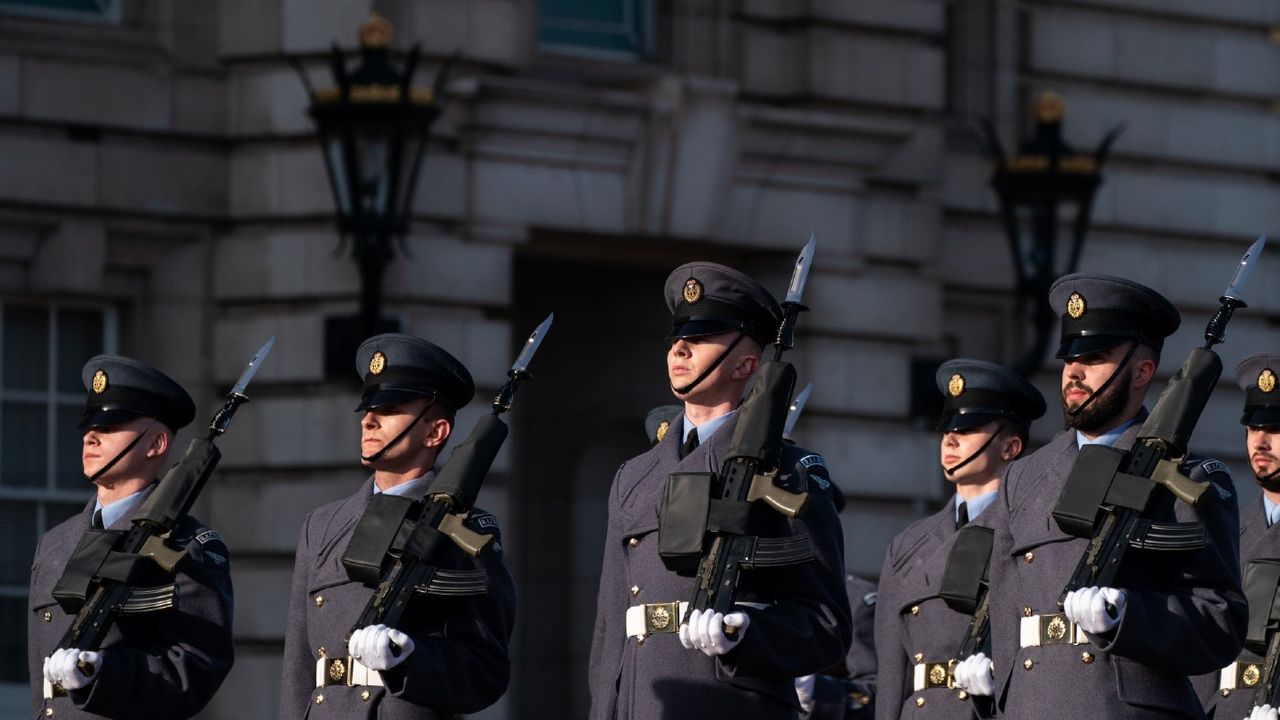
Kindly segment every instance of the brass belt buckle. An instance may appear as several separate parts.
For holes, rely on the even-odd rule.
[[[645,604],[644,609],[645,634],[664,633],[670,633],[678,631],[679,621],[679,602],[674,602],[663,603]]]
[[[1039,640],[1041,645],[1051,645],[1073,643],[1075,639],[1073,629],[1063,613],[1054,613],[1052,614],[1044,614],[1040,616]]]
[[[324,686],[333,686],[342,685],[351,686],[352,682],[352,669],[349,657],[337,657],[335,658],[325,658]]]
[[[926,664],[925,683],[926,689],[943,688],[951,688],[953,681],[953,675],[948,669],[947,664],[941,663],[930,663]]]
[[[1260,669],[1257,663],[1237,663],[1237,677],[1236,688],[1252,688],[1256,686],[1261,678]]]

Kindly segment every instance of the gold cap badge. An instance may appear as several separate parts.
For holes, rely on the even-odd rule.
[[[1257,385],[1260,391],[1264,393],[1270,393],[1275,390],[1277,377],[1271,369],[1265,368],[1259,375],[1257,381]]]
[[[1086,304],[1084,298],[1077,292],[1073,292],[1067,300],[1066,309],[1067,315],[1073,319],[1077,319],[1085,313],[1086,309]]]
[[[663,440],[669,428],[669,421],[663,421],[658,426],[655,432],[655,441],[659,442]]]
[[[953,397],[958,397],[963,393],[965,386],[965,380],[961,374],[955,373],[950,377],[948,384],[948,392]]]
[[[370,359],[368,368],[370,373],[376,375],[380,374],[385,369],[386,363],[386,356],[380,351],[376,351]]]
[[[108,376],[103,370],[99,369],[94,373],[91,382],[91,389],[96,394],[102,394],[108,387]]]
[[[695,278],[689,278],[686,282],[683,291],[683,297],[688,304],[693,304],[699,301],[703,295],[703,286],[701,282]]]

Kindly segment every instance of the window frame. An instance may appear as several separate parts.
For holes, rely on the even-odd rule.
[[[633,31],[638,37],[637,47],[631,50],[623,50],[570,43],[541,40],[541,28],[543,23],[542,2],[537,3],[533,33],[536,52],[541,55],[609,61],[638,62],[651,59],[654,53],[654,34],[656,14],[655,2],[651,0],[617,0],[623,5],[630,8],[631,22],[624,20],[618,25],[625,31]]]
[[[44,7],[38,4],[38,0],[0,0],[0,14],[21,16],[49,20],[115,25],[121,23],[123,17],[122,6],[125,0],[93,0],[107,6],[100,12]]]

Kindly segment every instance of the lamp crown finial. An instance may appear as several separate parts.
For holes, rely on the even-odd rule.
[[[1044,91],[1036,100],[1033,106],[1033,110],[1036,121],[1040,124],[1052,124],[1061,122],[1065,107],[1065,102],[1060,95],[1052,91]]]
[[[359,41],[361,46],[367,48],[384,48],[389,45],[392,35],[392,27],[390,22],[375,11],[361,26],[359,32]]]

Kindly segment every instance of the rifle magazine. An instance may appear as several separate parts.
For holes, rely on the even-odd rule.
[[[751,552],[741,566],[745,569],[756,569],[786,566],[800,564],[811,560],[815,556],[808,534],[799,534],[791,536],[776,538],[756,538]]]
[[[1185,551],[1203,549],[1207,543],[1204,523],[1200,522],[1176,523],[1164,523],[1140,520],[1139,526],[1131,536],[1129,542],[1131,548],[1139,550],[1164,551]]]
[[[419,585],[414,588],[416,593],[441,596],[463,596],[482,595],[487,593],[488,585],[486,573],[482,570],[464,571],[439,569],[433,574],[431,580],[425,585]]]
[[[135,588],[131,591],[128,598],[118,609],[118,615],[134,615],[171,609],[175,606],[176,584],[168,584],[168,585],[145,588],[141,587]]]

